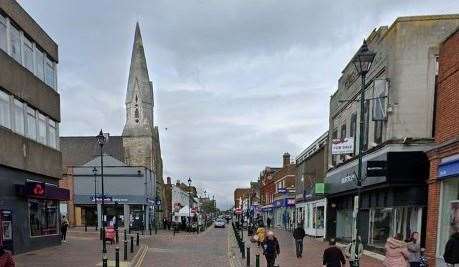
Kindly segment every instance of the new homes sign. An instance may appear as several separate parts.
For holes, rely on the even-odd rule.
[[[332,155],[350,154],[354,153],[354,138],[350,137],[349,138],[337,139],[333,139],[332,142]]]

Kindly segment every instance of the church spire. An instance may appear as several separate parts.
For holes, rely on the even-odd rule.
[[[123,132],[123,136],[133,136],[152,135],[154,125],[153,120],[153,108],[154,104],[153,95],[153,87],[149,77],[145,55],[142,38],[140,30],[139,24],[137,21],[135,32],[131,58],[131,62],[129,74],[125,104],[126,104],[126,123]]]

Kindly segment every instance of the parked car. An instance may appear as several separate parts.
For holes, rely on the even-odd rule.
[[[217,228],[225,228],[225,221],[220,219],[216,220],[214,225],[216,229]]]

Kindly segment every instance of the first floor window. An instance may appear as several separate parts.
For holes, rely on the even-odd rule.
[[[14,120],[15,124],[14,128],[16,133],[23,135],[24,133],[24,107],[23,103],[18,100],[14,99]]]
[[[55,71],[53,63],[49,59],[45,59],[45,83],[52,88],[55,88]]]
[[[48,125],[48,145],[53,148],[55,148],[57,147],[56,143],[57,135],[57,123],[50,119]]]
[[[29,205],[29,218],[30,230],[31,236],[43,236],[57,234],[58,232],[58,201],[53,200],[29,199],[28,203]]]
[[[33,140],[36,140],[36,115],[35,110],[29,107],[27,107],[27,118],[26,122],[27,126],[27,137]]]
[[[46,122],[46,118],[43,114],[39,113],[38,118],[38,134],[37,141],[43,144],[46,144],[46,127],[47,129]]]
[[[0,92],[0,125],[5,127],[10,128],[10,104],[9,95],[1,91]]]
[[[22,64],[22,59],[21,48],[20,31],[13,26],[11,27],[10,28],[10,41],[11,51],[11,55],[15,60],[21,64]]]
[[[0,49],[3,49],[1,50],[6,51],[7,43],[6,23],[6,19],[1,15],[0,16]]]

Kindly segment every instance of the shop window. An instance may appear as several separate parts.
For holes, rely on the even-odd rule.
[[[10,104],[9,95],[1,91],[0,92],[0,125],[7,128],[10,128]]]
[[[35,73],[37,77],[43,81],[44,81],[44,53],[42,52],[38,49],[36,49],[35,52],[35,68],[36,72]]]
[[[324,215],[325,217],[324,210],[324,206],[319,206],[314,208],[314,221],[313,228],[318,229],[324,229]]]
[[[36,140],[36,114],[35,110],[29,107],[27,107],[27,118],[26,122],[27,126],[27,137],[33,140]]]
[[[29,207],[29,216],[30,232],[32,237],[36,236],[40,236],[53,235],[58,233],[58,202],[53,200],[29,199],[28,203]]]
[[[23,103],[18,100],[14,99],[14,123],[15,121],[14,128],[15,132],[19,134],[24,135],[24,107]]]
[[[6,18],[1,15],[0,16],[0,49],[4,50],[2,51],[7,51],[7,35],[6,28],[7,30],[6,23]]]
[[[22,62],[21,48],[20,31],[13,26],[11,26],[10,29],[10,39],[11,55],[15,60],[21,64]]]
[[[370,209],[370,228],[369,241],[370,245],[383,248],[385,244],[387,238],[394,235],[392,225],[394,216],[394,212],[392,208],[378,208],[376,209]]]
[[[451,234],[455,232],[459,232],[459,179],[453,178],[442,182],[441,203],[440,215],[438,239],[438,255],[441,256],[444,251],[445,246]]]
[[[24,65],[27,69],[33,73],[34,69],[33,62],[34,53],[33,52],[33,45],[31,41],[24,37],[23,39],[23,43],[24,61]]]
[[[341,209],[337,211],[336,233],[336,237],[343,240],[350,241],[352,240],[353,218],[352,213],[353,215],[352,209]]]

